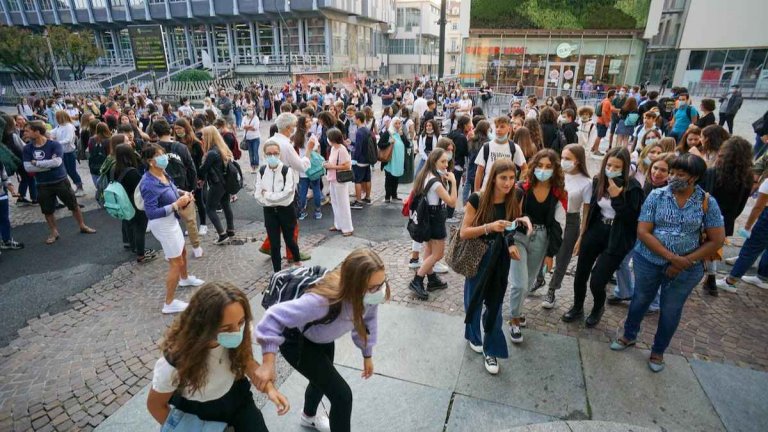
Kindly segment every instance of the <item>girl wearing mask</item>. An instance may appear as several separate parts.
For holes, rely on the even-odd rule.
[[[188,119],[180,118],[173,125],[173,133],[175,140],[185,145],[188,149],[195,165],[196,172],[200,173],[204,155],[203,144],[191,126]],[[207,200],[203,191],[204,183],[199,180],[194,189],[194,194],[196,207],[200,221],[200,225],[198,231],[198,235],[206,235],[208,231],[206,223],[206,204]],[[203,255],[194,254],[197,259]]]
[[[638,158],[636,170],[633,177],[640,183],[641,187],[645,184],[651,163],[657,159],[663,153],[663,149],[661,143],[655,140],[652,144],[648,144],[644,146]]]
[[[245,118],[243,119],[242,126],[245,132],[244,139],[248,147],[249,157],[251,170],[251,174],[255,174],[258,168],[259,164],[260,129],[259,117],[256,113],[253,105],[248,105],[245,110]]]
[[[270,245],[270,254],[274,272],[281,270],[280,240],[281,233],[292,257],[301,257],[299,250],[293,234],[297,223],[292,203],[294,198],[294,171],[282,163],[280,159],[280,147],[276,142],[267,141],[263,148],[266,164],[259,169],[256,180],[254,196],[256,200],[263,208],[265,225]],[[296,265],[301,265],[300,261],[296,261]]]
[[[255,385],[261,391],[269,390],[268,385],[276,380],[276,354],[278,350],[293,368],[309,381],[305,396],[301,422],[303,426],[323,431],[349,432],[351,428],[352,403],[353,397],[351,389],[334,365],[335,341],[350,332],[354,343],[361,351],[363,359],[362,375],[365,380],[374,374],[373,350],[378,338],[378,305],[389,299],[390,293],[383,262],[377,254],[369,249],[357,249],[348,255],[337,270],[332,271],[313,285],[297,299],[276,304],[270,307],[255,329],[255,338],[262,347],[263,363],[255,373]],[[328,417],[317,411],[323,396],[330,400],[331,408]],[[314,324],[319,319],[324,323]]]
[[[473,104],[466,90],[462,92],[461,99],[458,103],[457,107],[455,113],[456,111],[457,116],[465,115],[471,117],[471,115]]]
[[[139,171],[139,163],[132,145],[128,142],[115,146],[115,167],[113,180],[117,180],[124,188],[131,203],[134,208],[135,214],[133,218],[126,221],[122,221],[122,226],[124,242],[136,254],[138,263],[145,263],[151,261],[156,258],[157,252],[151,249],[145,248],[145,238],[148,221],[145,211],[137,208],[134,201],[134,193],[141,180],[141,175]]]
[[[322,201],[323,197],[322,188],[322,177],[312,181],[306,176],[305,172],[299,172],[298,195],[298,203],[300,211],[298,219],[303,221],[309,215],[306,208],[307,202],[307,197],[309,189],[313,191],[314,213],[314,217],[317,221],[322,218]],[[311,140],[317,140],[317,138],[309,132],[311,121],[310,117],[304,116],[297,116],[297,128],[292,138],[291,137],[295,149],[301,158],[311,158],[307,153],[307,143]],[[320,154],[320,145],[314,145],[313,151]]]
[[[197,416],[200,420],[225,423],[237,432],[267,432],[261,412],[255,405],[250,388],[256,381],[254,374],[259,365],[253,357],[251,339],[253,319],[248,299],[244,293],[232,284],[224,282],[208,283],[199,289],[192,297],[189,308],[177,317],[166,332],[161,344],[163,355],[155,364],[147,405],[150,414],[161,424],[172,428],[178,425],[185,413]],[[277,407],[279,416],[286,414],[290,408],[287,399],[276,390],[273,383],[269,382],[264,387],[264,392]]]
[[[382,167],[385,172],[385,203],[398,202],[403,201],[397,195],[397,189],[399,178],[404,174],[405,154],[405,147],[402,136],[405,132],[402,126],[402,119],[396,117],[390,121],[388,145],[393,145],[391,160]]]
[[[428,292],[447,288],[447,284],[441,280],[433,270],[434,265],[443,258],[445,246],[445,240],[447,236],[446,223],[447,214],[446,207],[455,207],[457,200],[457,183],[452,171],[449,171],[449,161],[448,154],[443,150],[439,148],[432,151],[423,170],[419,172],[414,182],[413,196],[424,194],[426,200],[429,207],[430,235],[429,240],[423,243],[424,255],[423,261],[409,285],[409,289],[414,292],[419,299],[426,301],[429,297]],[[424,282],[425,276],[429,279],[425,289]]]
[[[484,355],[484,366],[488,373],[494,375],[499,373],[498,358],[508,358],[508,349],[502,329],[503,321],[502,315],[503,301],[507,286],[505,280],[508,273],[511,260],[520,260],[520,252],[515,242],[515,224],[520,223],[532,228],[527,218],[520,218],[520,205],[515,194],[516,170],[514,162],[507,158],[496,160],[490,170],[488,183],[484,191],[471,194],[465,206],[465,216],[462,223],[460,234],[462,239],[471,239],[480,238],[489,246],[481,260],[478,273],[474,276],[466,278],[464,286],[464,305],[467,318],[465,325],[465,338],[474,352]]]
[[[139,184],[141,194],[144,204],[145,212],[149,220],[148,225],[149,229],[162,246],[164,254],[169,263],[169,270],[166,279],[165,302],[161,312],[168,314],[181,312],[187,307],[187,303],[174,298],[176,287],[199,286],[205,282],[188,273],[185,242],[179,222],[179,213],[181,209],[192,204],[193,196],[187,192],[180,193],[170,178],[165,172],[169,159],[163,148],[155,144],[147,144],[141,154],[148,169]]]
[[[642,160],[641,153],[647,146],[657,144],[661,145],[662,149],[662,152],[666,152],[662,143],[662,138],[661,131],[657,129],[652,129],[643,134],[643,136],[640,140],[640,145],[635,146],[634,150],[631,154],[631,160],[638,163]],[[670,139],[672,144],[672,148],[674,148],[674,139]]]
[[[614,147],[608,151],[602,163],[600,171],[593,181],[593,190],[586,224],[578,242],[574,249],[574,254],[579,256],[574,281],[574,305],[560,318],[565,322],[576,321],[584,316],[583,309],[588,279],[594,302],[593,308],[586,320],[586,327],[593,327],[598,324],[604,312],[604,306],[606,297],[605,288],[610,278],[618,268],[635,243],[637,227],[637,219],[643,199],[642,189],[636,179],[630,176],[630,157],[626,147]]]
[[[690,126],[682,136],[676,148],[677,152],[681,155],[689,152],[703,159],[703,155],[699,147],[701,144],[701,129],[695,126]]]
[[[343,236],[347,237],[352,235],[354,230],[352,223],[349,196],[346,183],[341,183],[337,181],[337,172],[343,170],[347,171],[351,169],[351,157],[343,143],[344,139],[340,130],[336,128],[331,128],[327,134],[329,143],[332,145],[328,161],[323,164],[327,171],[327,176],[330,186],[330,193],[332,209],[334,214],[334,224],[330,231],[335,232],[342,232]]]
[[[416,171],[417,175],[424,165],[433,149],[437,146],[437,142],[439,139],[439,134],[437,124],[435,120],[428,120],[425,124],[423,133],[419,136],[418,143],[418,148],[419,160]]]
[[[525,178],[517,188],[518,199],[522,202],[522,214],[529,217],[533,229],[526,234],[516,232],[514,239],[521,259],[511,261],[507,282],[510,290],[510,338],[513,343],[523,343],[521,328],[527,324],[523,312],[523,301],[534,284],[543,264],[544,273],[553,268],[553,261],[561,246],[563,238],[562,226],[566,222],[567,194],[565,190],[564,179],[559,156],[551,149],[542,149],[531,160]]]
[[[584,147],[578,144],[572,144],[565,147],[562,152],[561,165],[564,174],[565,188],[568,198],[563,237],[563,242],[556,255],[554,272],[549,283],[549,289],[541,306],[546,309],[554,309],[556,302],[556,291],[560,288],[568,266],[571,260],[575,246],[579,239],[587,220],[592,192],[592,179],[588,172]]]
[[[216,230],[218,237],[214,244],[221,245],[227,243],[231,237],[235,237],[233,213],[230,202],[230,194],[226,191],[225,182],[225,172],[227,164],[234,159],[232,154],[215,126],[208,126],[202,129],[204,158],[198,174],[199,179],[206,184],[208,191],[206,196],[207,208],[207,215]],[[226,232],[216,211],[218,206],[222,209],[226,220]]]

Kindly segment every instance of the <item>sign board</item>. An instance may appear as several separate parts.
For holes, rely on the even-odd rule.
[[[554,69],[554,68],[550,70],[549,75],[550,79],[553,80],[557,80],[559,76],[560,73],[558,69]]]
[[[586,59],[585,64],[585,69],[584,73],[588,75],[594,75],[596,70],[596,65],[597,59]]]
[[[559,44],[556,48],[556,53],[559,58],[565,58],[569,57],[576,47],[575,45],[572,45],[566,42]]]
[[[165,52],[162,33],[160,25],[133,25],[128,27],[129,35],[131,41],[135,65],[137,71],[148,71],[152,69],[156,71],[165,71],[168,69]]]
[[[574,77],[574,73],[573,70],[569,70],[571,69],[567,70],[563,73],[563,76],[565,80],[570,80]]]
[[[609,69],[608,74],[615,75],[619,74],[622,62],[622,60],[620,59],[611,59],[609,65]]]

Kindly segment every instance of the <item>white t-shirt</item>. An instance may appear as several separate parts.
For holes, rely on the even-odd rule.
[[[763,180],[763,181],[759,187],[758,189],[758,193],[763,194],[767,194],[768,196],[768,180]]]
[[[607,197],[603,197],[598,201],[598,205],[600,209],[602,217],[606,219],[615,219],[616,212],[611,205],[611,199]]]
[[[427,204],[434,206],[440,204],[440,199],[437,191],[442,184],[438,181],[432,185],[427,193]],[[425,180],[425,186],[431,179],[436,178],[432,175],[428,175]]]
[[[565,173],[565,186],[568,196],[568,213],[579,213],[584,204],[590,204],[592,189],[592,179],[589,178],[581,174],[571,174]]]
[[[482,187],[484,188],[486,184],[493,164],[497,159],[504,158],[512,158],[510,150],[509,142],[500,144],[493,140],[488,143],[489,146],[488,161],[485,160],[484,150],[481,148],[475,160],[476,165],[485,167],[484,176]],[[515,144],[515,154],[513,162],[519,167],[526,163],[525,155],[519,145]]]
[[[208,367],[208,375],[206,384],[198,391],[190,395],[187,389],[181,390],[181,396],[189,400],[203,402],[215,400],[224,396],[231,388],[235,380],[235,375],[230,369],[230,361],[227,349],[220,345],[210,350],[207,361]],[[177,377],[177,370],[167,362],[168,361],[163,357],[156,362],[153,373],[152,384],[152,389],[160,393],[170,393],[176,391],[177,387],[174,383]]]
[[[250,120],[247,116],[243,121],[244,125],[254,126],[255,130],[250,130],[245,132],[244,139],[247,140],[256,139],[260,139],[260,124],[258,116],[255,114]]]

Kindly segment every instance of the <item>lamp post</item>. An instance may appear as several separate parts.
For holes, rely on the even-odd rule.
[[[47,29],[43,31],[43,36],[46,40],[54,71],[55,80],[57,87],[61,80],[60,78],[56,61],[52,48],[52,47]]]
[[[429,79],[430,81],[432,77],[433,67],[433,62],[434,44],[434,40],[430,40],[429,44],[430,50],[429,74]]]
[[[279,7],[277,7],[277,0],[273,0],[273,3],[278,12],[280,20],[282,24],[288,31],[288,45],[287,43],[288,51],[288,62],[287,66],[288,66],[289,79],[292,83],[293,80],[292,71],[292,58],[291,60],[292,55],[290,39],[290,30],[287,25],[282,15],[282,13]],[[290,0],[285,0],[287,6],[290,8]],[[282,39],[282,33],[281,35],[281,41]]]

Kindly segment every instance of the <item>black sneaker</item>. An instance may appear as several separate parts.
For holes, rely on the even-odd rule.
[[[427,291],[431,292],[433,291],[445,289],[448,287],[448,284],[440,279],[436,273],[432,273],[434,274],[428,276]]]
[[[555,307],[556,303],[555,291],[551,290],[548,290],[547,294],[546,294],[544,299],[541,304],[541,307],[545,309],[551,309]]]
[[[408,288],[421,300],[428,300],[429,296],[427,291],[424,289],[423,279],[419,281],[417,279],[413,279],[410,283]]]
[[[4,241],[0,241],[0,249],[5,250],[17,250],[22,249],[24,248],[24,244],[11,239],[11,240],[3,242]]]
[[[587,328],[592,328],[596,326],[600,321],[603,314],[605,310],[605,307],[601,307],[598,309],[593,309],[590,314],[586,319],[585,324]]]
[[[575,321],[583,317],[584,315],[582,308],[577,308],[573,307],[567,311],[561,318],[562,321],[567,323]]]
[[[370,198],[363,198],[361,201],[365,204],[367,205],[371,205],[372,201],[371,202]]]
[[[542,287],[546,284],[545,278],[540,274],[539,273],[536,280],[534,285],[529,292],[529,295],[533,293]]]
[[[32,204],[32,202],[23,197],[19,197],[16,202],[16,206],[21,207],[23,207],[28,206]]]
[[[705,281],[703,285],[703,288],[709,295],[714,296],[718,296],[718,290],[717,288],[715,275],[710,275],[708,274]]]
[[[230,238],[227,234],[219,234],[218,238],[215,242],[214,240],[214,244],[219,245],[223,245],[229,242]]]
[[[631,297],[624,298],[613,295],[610,295],[607,299],[607,303],[610,305],[617,305],[621,304],[625,302],[631,301]]]
[[[350,204],[350,208],[360,210],[358,209],[363,209],[363,203],[359,201],[355,201]]]

